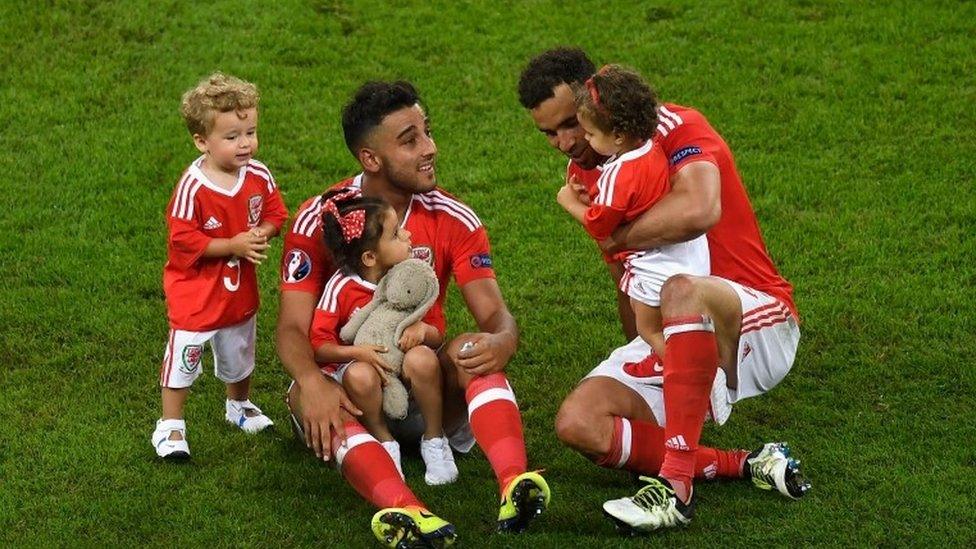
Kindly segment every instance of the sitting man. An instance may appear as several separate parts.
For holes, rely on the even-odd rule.
[[[412,256],[430,262],[440,282],[440,293],[428,318],[443,336],[447,327],[443,308],[448,282],[453,276],[480,332],[461,334],[437,350],[444,375],[444,424],[453,448],[467,453],[476,440],[487,457],[496,476],[501,498],[497,529],[517,533],[547,506],[550,494],[544,478],[528,469],[519,408],[504,371],[518,344],[518,328],[505,303],[495,279],[486,229],[472,209],[436,186],[435,169],[437,149],[429,130],[429,121],[416,90],[408,82],[373,82],[363,85],[344,109],[342,123],[347,146],[362,168],[362,172],[331,187],[357,189],[364,195],[382,198],[393,207],[402,226],[412,235]],[[381,541],[444,538],[452,541],[454,533],[443,534],[444,522],[429,522],[422,506],[406,486],[385,449],[357,423],[353,415],[359,415],[339,384],[319,371],[309,338],[309,327],[320,296],[335,268],[326,250],[321,227],[321,196],[312,196],[298,210],[292,228],[285,236],[277,342],[279,355],[293,381],[287,396],[297,430],[320,459],[328,460],[333,453],[346,479],[362,496],[382,509],[374,518],[374,530]]]

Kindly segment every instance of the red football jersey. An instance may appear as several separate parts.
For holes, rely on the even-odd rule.
[[[446,322],[443,306],[448,283],[452,274],[457,284],[462,286],[473,280],[494,277],[487,233],[476,214],[467,206],[439,187],[426,193],[414,195],[403,220],[403,226],[411,232],[412,256],[426,261],[433,266],[440,285],[439,295],[426,321],[445,334]],[[286,234],[282,262],[281,291],[301,291],[320,297],[328,280],[336,269],[323,239],[321,224],[321,196],[315,196],[305,201],[298,210],[290,231]],[[350,186],[360,188],[363,179],[361,174],[334,185],[332,189]]]
[[[274,179],[265,165],[252,159],[241,171],[234,189],[226,190],[212,183],[199,167],[204,157],[200,157],[189,166],[176,187],[168,207],[168,260],[164,268],[163,281],[170,328],[191,331],[207,331],[240,323],[255,313],[259,303],[255,266],[247,260],[235,258],[203,258],[203,253],[213,238],[231,238],[264,222],[269,222],[279,229],[288,216]]]
[[[666,103],[658,108],[659,121],[654,139],[668,160],[671,175],[677,173],[687,162],[706,161],[713,163],[719,169],[721,180],[721,219],[707,234],[712,274],[767,293],[781,300],[796,314],[796,309],[792,296],[792,286],[778,273],[766,249],[757,220],[745,188],[737,171],[731,150],[702,114],[692,108]],[[595,185],[602,173],[599,169],[584,170],[571,161],[566,175],[574,175],[587,186]]]
[[[354,274],[348,275],[336,270],[327,282],[314,314],[309,336],[313,349],[317,349],[324,344],[347,344],[340,339],[340,331],[354,313],[371,301],[375,291],[376,285]],[[336,363],[320,363],[319,366],[327,371],[334,371],[341,365]],[[431,324],[431,311],[422,320]]]

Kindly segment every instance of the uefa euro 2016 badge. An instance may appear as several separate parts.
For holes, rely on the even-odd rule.
[[[286,253],[286,259],[283,264],[282,275],[283,281],[287,283],[294,283],[299,282],[304,279],[310,274],[312,266],[311,260],[308,254],[300,249],[292,249]]]
[[[260,222],[263,206],[263,199],[261,195],[252,195],[248,200],[248,225],[251,227],[257,226]]]
[[[433,267],[434,265],[434,254],[430,247],[426,246],[417,246],[411,248],[411,258],[419,259],[425,262],[429,265]]]
[[[196,344],[185,346],[183,350],[182,363],[180,369],[187,374],[192,374],[199,368],[201,363],[203,346]]]

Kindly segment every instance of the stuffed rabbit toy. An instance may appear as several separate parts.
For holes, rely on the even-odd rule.
[[[380,345],[389,349],[382,357],[395,371],[391,374],[385,374],[386,382],[383,391],[383,409],[385,414],[392,419],[406,418],[408,405],[408,392],[399,377],[402,373],[404,353],[397,345],[405,329],[423,318],[438,297],[439,283],[431,266],[419,259],[408,259],[391,268],[378,284],[371,301],[352,316],[339,333],[343,341],[357,345]]]

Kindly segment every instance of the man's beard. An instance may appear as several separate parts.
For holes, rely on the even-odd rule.
[[[391,186],[401,191],[414,194],[420,194],[428,192],[436,187],[436,176],[429,182],[421,180],[419,173],[415,170],[412,174],[404,174],[403,171],[386,170],[385,177],[390,182]]]

